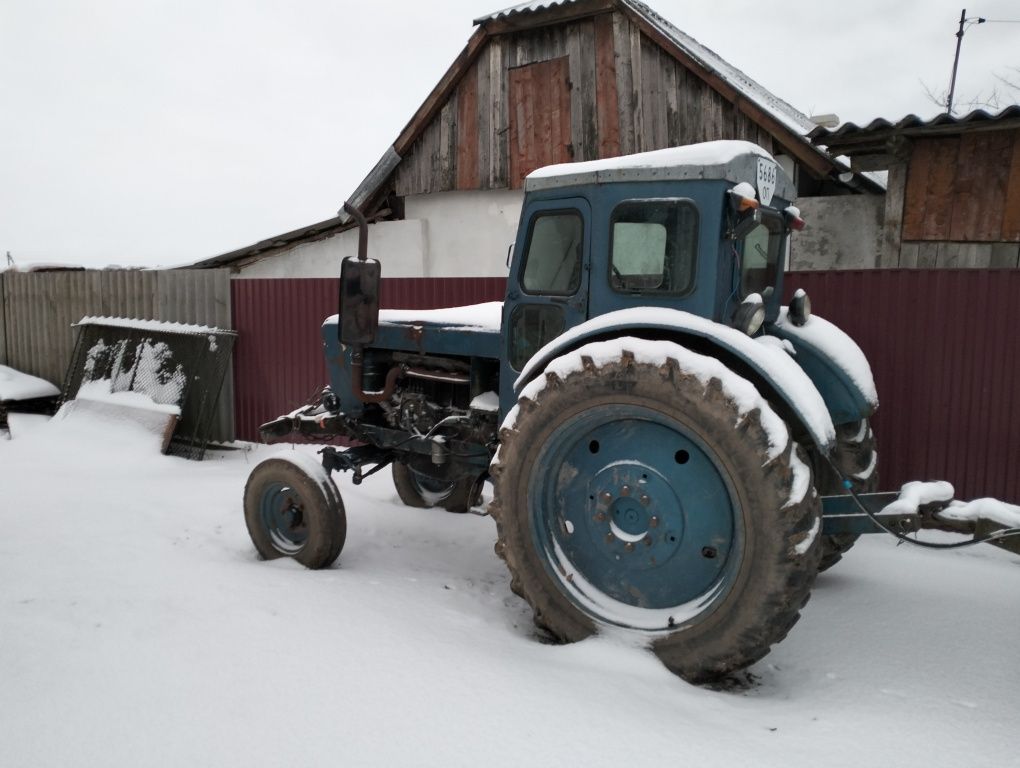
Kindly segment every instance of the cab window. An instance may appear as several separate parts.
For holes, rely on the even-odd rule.
[[[583,251],[583,224],[581,214],[574,210],[539,213],[531,222],[521,280],[522,289],[527,293],[535,295],[574,295],[580,286]]]
[[[610,283],[614,291],[628,293],[653,293],[675,295],[687,293],[694,283],[697,246],[698,212],[690,200],[662,199],[658,200],[626,201],[617,206],[611,217],[611,260]]]
[[[740,242],[739,250],[741,257],[741,293],[743,298],[753,293],[765,294],[767,289],[775,285],[780,252],[783,246],[784,230],[782,219],[775,215],[766,215]]]

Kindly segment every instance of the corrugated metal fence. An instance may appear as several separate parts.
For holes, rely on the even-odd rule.
[[[1020,293],[1020,270],[864,270],[826,273],[791,273],[787,278],[787,293],[800,286],[808,291],[817,312],[846,330],[862,346],[872,365],[882,404],[875,421],[881,451],[882,488],[893,489],[910,479],[947,479],[954,483],[961,498],[989,495],[1020,503],[1020,341],[1014,308]],[[235,354],[237,435],[241,439],[258,440],[257,425],[300,406],[328,381],[322,351],[320,329],[323,318],[336,312],[336,279],[235,280],[232,282],[234,327],[240,332]],[[502,299],[506,282],[499,278],[383,279],[383,307],[430,308]]]
[[[232,321],[228,269],[215,270],[173,270],[163,271],[117,270],[21,273],[9,271],[1,275],[0,290],[0,335],[4,340],[0,347],[0,362],[22,371],[62,385],[71,359],[75,336],[72,325],[84,316],[115,316],[209,325],[229,330]],[[218,402],[214,440],[233,440],[233,379],[229,372]]]
[[[896,489],[904,482],[915,479],[945,479],[954,483],[959,497],[992,496],[1020,503],[1020,344],[1015,307],[1020,296],[1020,270],[867,270],[824,273],[794,273],[787,276],[787,292],[802,286],[810,295],[815,312],[846,330],[864,350],[873,368],[881,403],[874,425],[879,442],[881,483],[884,489]]]

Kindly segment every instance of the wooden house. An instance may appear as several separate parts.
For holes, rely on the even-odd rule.
[[[893,268],[1020,267],[1020,106],[1010,106],[994,116],[980,109],[958,119],[944,114],[926,122],[912,114],[894,124],[878,118],[863,128],[850,123],[834,131],[816,130],[813,141],[849,157],[854,168],[889,171],[880,266]]]
[[[637,0],[550,0],[517,6],[477,19],[475,32],[437,85],[351,199],[373,223],[369,246],[390,276],[497,276],[505,274],[506,247],[513,239],[521,204],[523,176],[545,164],[596,159],[716,139],[747,139],[771,151],[795,180],[808,220],[826,239],[832,264],[873,265],[877,248],[883,186],[867,174],[856,174],[806,137],[816,126],[805,116]],[[230,265],[245,276],[335,276],[338,258],[356,251],[350,220],[342,215],[203,262],[199,266]],[[835,212],[812,219],[811,199],[840,199]]]

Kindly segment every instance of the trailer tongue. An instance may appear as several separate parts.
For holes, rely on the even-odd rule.
[[[1020,507],[992,499],[981,499],[969,502],[953,500],[954,486],[944,481],[907,483],[900,492],[886,492],[822,497],[823,535],[888,533],[905,542],[929,548],[942,549],[958,548],[981,543],[988,543],[1020,555]],[[972,538],[949,542],[931,542],[908,536],[922,530],[936,530],[958,534],[969,534]]]

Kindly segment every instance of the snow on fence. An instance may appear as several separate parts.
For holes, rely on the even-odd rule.
[[[842,327],[859,343],[871,362],[882,403],[874,423],[879,442],[881,486],[892,491],[914,479],[946,479],[953,483],[961,497],[991,496],[1020,503],[1020,395],[1020,334],[1016,334],[1013,307],[1020,292],[1020,270],[865,270],[787,274],[787,299],[797,287],[806,289],[818,314]],[[302,405],[328,382],[320,336],[321,319],[337,311],[337,281],[333,279],[239,280],[231,282],[234,328],[239,331],[235,360],[237,437],[257,441],[257,425]],[[502,299],[506,282],[499,278],[383,279],[382,305],[386,308],[426,309]]]
[[[4,317],[0,320],[0,363],[53,382],[64,382],[74,348],[75,335],[72,324],[88,315],[131,317],[174,322],[198,323],[223,328],[231,328],[229,271],[221,270],[104,270],[37,272],[27,273],[8,271],[0,275],[0,308]],[[229,372],[218,401],[212,436],[214,440],[230,440],[234,438],[233,415],[233,379]]]

